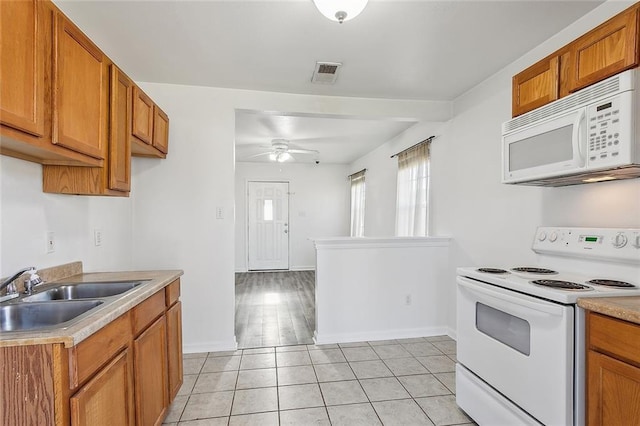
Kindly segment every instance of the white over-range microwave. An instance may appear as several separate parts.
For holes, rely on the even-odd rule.
[[[505,122],[502,129],[502,183],[546,186],[562,186],[611,180],[640,177],[640,72],[634,68],[609,78],[549,104]]]

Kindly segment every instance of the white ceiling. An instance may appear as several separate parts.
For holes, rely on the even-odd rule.
[[[236,116],[236,161],[269,162],[268,156],[253,157],[254,155],[271,151],[270,146],[273,139],[289,139],[291,149],[299,148],[320,151],[319,155],[293,154],[296,162],[313,162],[318,159],[321,164],[330,163],[350,163],[398,135],[413,125],[415,121],[381,120],[371,120],[330,116],[311,116],[287,114],[273,114],[249,111],[237,111]]]
[[[375,98],[432,100],[453,100],[603,2],[572,0],[560,1],[520,0],[503,1],[463,0],[371,0],[361,15],[343,24],[332,22],[321,15],[310,0],[125,1],[55,0],[56,4],[135,80],[140,81],[310,94]],[[298,141],[303,148],[321,150],[329,162],[345,162],[379,145],[378,135],[396,135],[407,123],[382,121],[377,124],[351,119],[339,124],[336,117],[321,117],[317,123],[310,117],[298,117],[293,114],[274,115],[255,113],[239,113],[240,122],[237,126],[238,160],[248,143],[269,143],[271,139],[282,137]],[[334,61],[343,63],[335,85],[318,85],[310,82],[316,61]],[[341,160],[331,161],[339,153],[345,154]],[[338,129],[349,133],[337,134]]]

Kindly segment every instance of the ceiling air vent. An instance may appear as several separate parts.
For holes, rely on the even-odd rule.
[[[337,76],[338,68],[343,64],[335,62],[316,62],[316,64],[311,81],[318,84],[331,84],[335,83]]]

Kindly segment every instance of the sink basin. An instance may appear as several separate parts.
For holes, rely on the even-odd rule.
[[[50,301],[84,299],[91,299],[108,297],[121,294],[134,288],[143,283],[140,281],[128,281],[124,282],[101,282],[68,284],[63,284],[53,288],[29,296],[23,297],[23,301],[29,302],[40,301]]]
[[[9,304],[0,306],[0,331],[4,332],[9,331],[24,331],[55,326],[59,327],[64,323],[74,319],[103,303],[103,301],[97,300],[87,300],[83,301],[43,302],[24,304]]]

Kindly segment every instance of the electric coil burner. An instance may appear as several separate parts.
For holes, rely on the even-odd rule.
[[[506,274],[510,273],[506,270],[497,268],[478,268],[477,271],[480,272],[494,274]]]
[[[536,285],[558,289],[565,290],[573,291],[580,290],[592,290],[592,288],[588,286],[572,282],[559,280],[546,280],[534,280],[530,282]]]
[[[558,272],[550,269],[534,267],[515,267],[517,268],[512,268],[512,271],[519,272],[535,274],[544,275],[551,275],[558,274]]]
[[[634,289],[637,287],[630,283],[622,281],[606,279],[593,279],[586,282],[589,284],[598,285],[613,288],[621,288]]]

